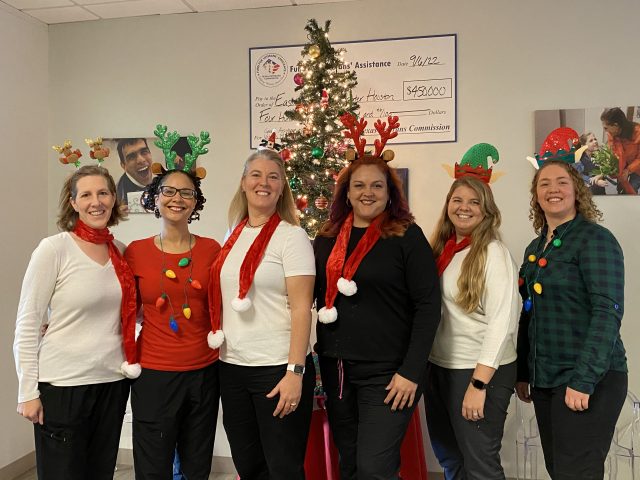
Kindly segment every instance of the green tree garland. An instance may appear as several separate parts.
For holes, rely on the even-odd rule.
[[[310,19],[305,27],[309,42],[303,47],[296,77],[298,97],[294,98],[295,108],[285,112],[287,118],[298,122],[300,128],[284,135],[283,143],[290,157],[287,163],[287,175],[300,215],[301,225],[313,239],[321,225],[327,220],[337,173],[346,165],[343,158],[346,146],[342,137],[342,126],[339,121],[339,116],[346,112],[355,113],[359,106],[354,102],[351,91],[357,83],[356,75],[343,60],[345,49],[336,49],[332,47],[328,37],[330,20],[321,28],[315,19]]]

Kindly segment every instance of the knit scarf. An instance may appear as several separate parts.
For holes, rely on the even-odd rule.
[[[73,233],[81,239],[94,244],[107,244],[110,258],[122,290],[121,313],[122,343],[126,360],[121,367],[122,373],[129,378],[137,378],[140,374],[141,368],[137,361],[135,336],[136,314],[137,305],[135,281],[134,276],[129,266],[113,241],[114,239],[108,228],[100,229],[94,229],[78,219],[74,228]]]
[[[452,260],[456,253],[461,251],[471,244],[471,237],[465,236],[461,242],[457,243],[456,242],[457,237],[454,231],[447,241],[441,253],[436,260],[436,264],[439,278],[443,273]]]
[[[256,271],[262,260],[266,248],[281,220],[278,214],[274,213],[262,229],[248,250],[246,254],[240,269],[239,288],[238,296],[230,302],[235,311],[242,312],[249,309],[252,301],[246,296],[252,284]],[[224,334],[221,328],[222,318],[222,300],[220,274],[224,263],[227,257],[248,221],[248,216],[237,225],[225,243],[211,268],[211,278],[209,284],[209,305],[212,329],[207,338],[210,348],[215,349],[220,347],[224,341]]]
[[[318,313],[318,318],[321,323],[333,323],[337,318],[337,310],[333,306],[339,290],[343,295],[352,296],[357,292],[357,285],[352,279],[363,259],[378,241],[381,235],[380,224],[384,216],[384,212],[376,217],[371,223],[351,254],[345,262],[346,253],[353,224],[353,213],[352,211],[342,224],[334,246],[328,258],[326,268],[326,275],[327,281],[325,297],[325,305]]]

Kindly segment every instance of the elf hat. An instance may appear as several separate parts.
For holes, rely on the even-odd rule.
[[[575,152],[579,144],[579,136],[576,131],[568,127],[561,127],[550,132],[541,146],[539,153],[534,155],[534,157],[526,157],[529,162],[538,170],[546,160],[559,160],[571,164],[575,163]]]
[[[494,171],[493,166],[499,162],[499,154],[496,147],[488,143],[479,143],[472,146],[463,156],[459,163],[455,163],[454,168],[447,164],[442,164],[443,168],[448,172],[450,176],[456,179],[467,176],[473,177],[487,184],[493,183],[502,176],[504,172]]]

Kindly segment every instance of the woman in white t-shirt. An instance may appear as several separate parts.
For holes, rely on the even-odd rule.
[[[499,238],[500,214],[488,184],[470,176],[463,176],[455,181],[450,189],[432,241],[441,280],[442,300],[442,317],[430,355],[425,400],[428,427],[433,448],[447,478],[488,479],[505,479],[499,456],[507,410],[516,381],[516,331],[518,312],[517,270],[511,255]]]
[[[36,459],[39,479],[83,480],[88,478],[104,480],[113,478],[122,422],[129,392],[129,382],[125,378],[139,376],[140,368],[135,359],[135,342],[123,342],[122,330],[130,331],[132,340],[135,327],[135,286],[133,276],[121,253],[123,245],[115,242],[107,227],[117,224],[120,219],[115,184],[107,170],[98,166],[83,166],[67,179],[61,192],[58,225],[62,232],[42,240],[33,253],[24,278],[17,317],[14,350],[19,386],[17,413],[34,423]]]
[[[220,383],[224,425],[229,441],[235,466],[242,480],[263,478],[289,480],[304,479],[304,460],[311,415],[315,374],[309,348],[312,297],[315,274],[313,251],[306,233],[299,227],[292,196],[285,174],[283,161],[276,151],[259,149],[246,160],[239,187],[229,209],[229,219],[232,231],[213,266],[210,287],[212,330],[208,338],[211,348],[220,347]]]

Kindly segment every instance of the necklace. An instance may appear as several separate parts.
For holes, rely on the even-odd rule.
[[[543,290],[542,283],[539,281],[549,263],[548,258],[553,250],[561,247],[563,243],[562,239],[574,224],[575,216],[562,231],[556,239],[554,234],[550,242],[546,242],[546,235],[541,235],[536,250],[537,254],[532,254],[527,257],[528,263],[518,281],[519,286],[523,286],[526,281],[526,288],[528,296],[524,301],[523,305],[525,312],[529,312],[533,307],[533,298],[532,291],[541,297]],[[528,277],[528,273],[531,267],[536,270]],[[526,278],[531,278],[531,281],[527,281]]]
[[[263,226],[268,222],[271,217],[265,221],[264,222],[257,225],[252,225],[248,219],[246,225],[247,226],[251,228],[257,228]]]
[[[168,268],[167,261],[163,247],[162,236],[160,233],[159,238],[160,248],[162,252],[162,274],[160,278],[160,286],[161,294],[157,299],[155,305],[160,310],[167,302],[170,308],[169,325],[172,331],[177,332],[179,328],[173,304],[165,288],[165,279],[178,281],[176,273],[172,268]],[[182,269],[189,268],[188,275],[184,282],[183,287],[184,301],[182,305],[182,314],[188,320],[191,316],[191,309],[188,302],[187,287],[189,285],[198,291],[202,288],[199,281],[192,279],[193,270],[192,253],[193,238],[190,234],[189,243],[189,256],[180,258],[176,265]]]

